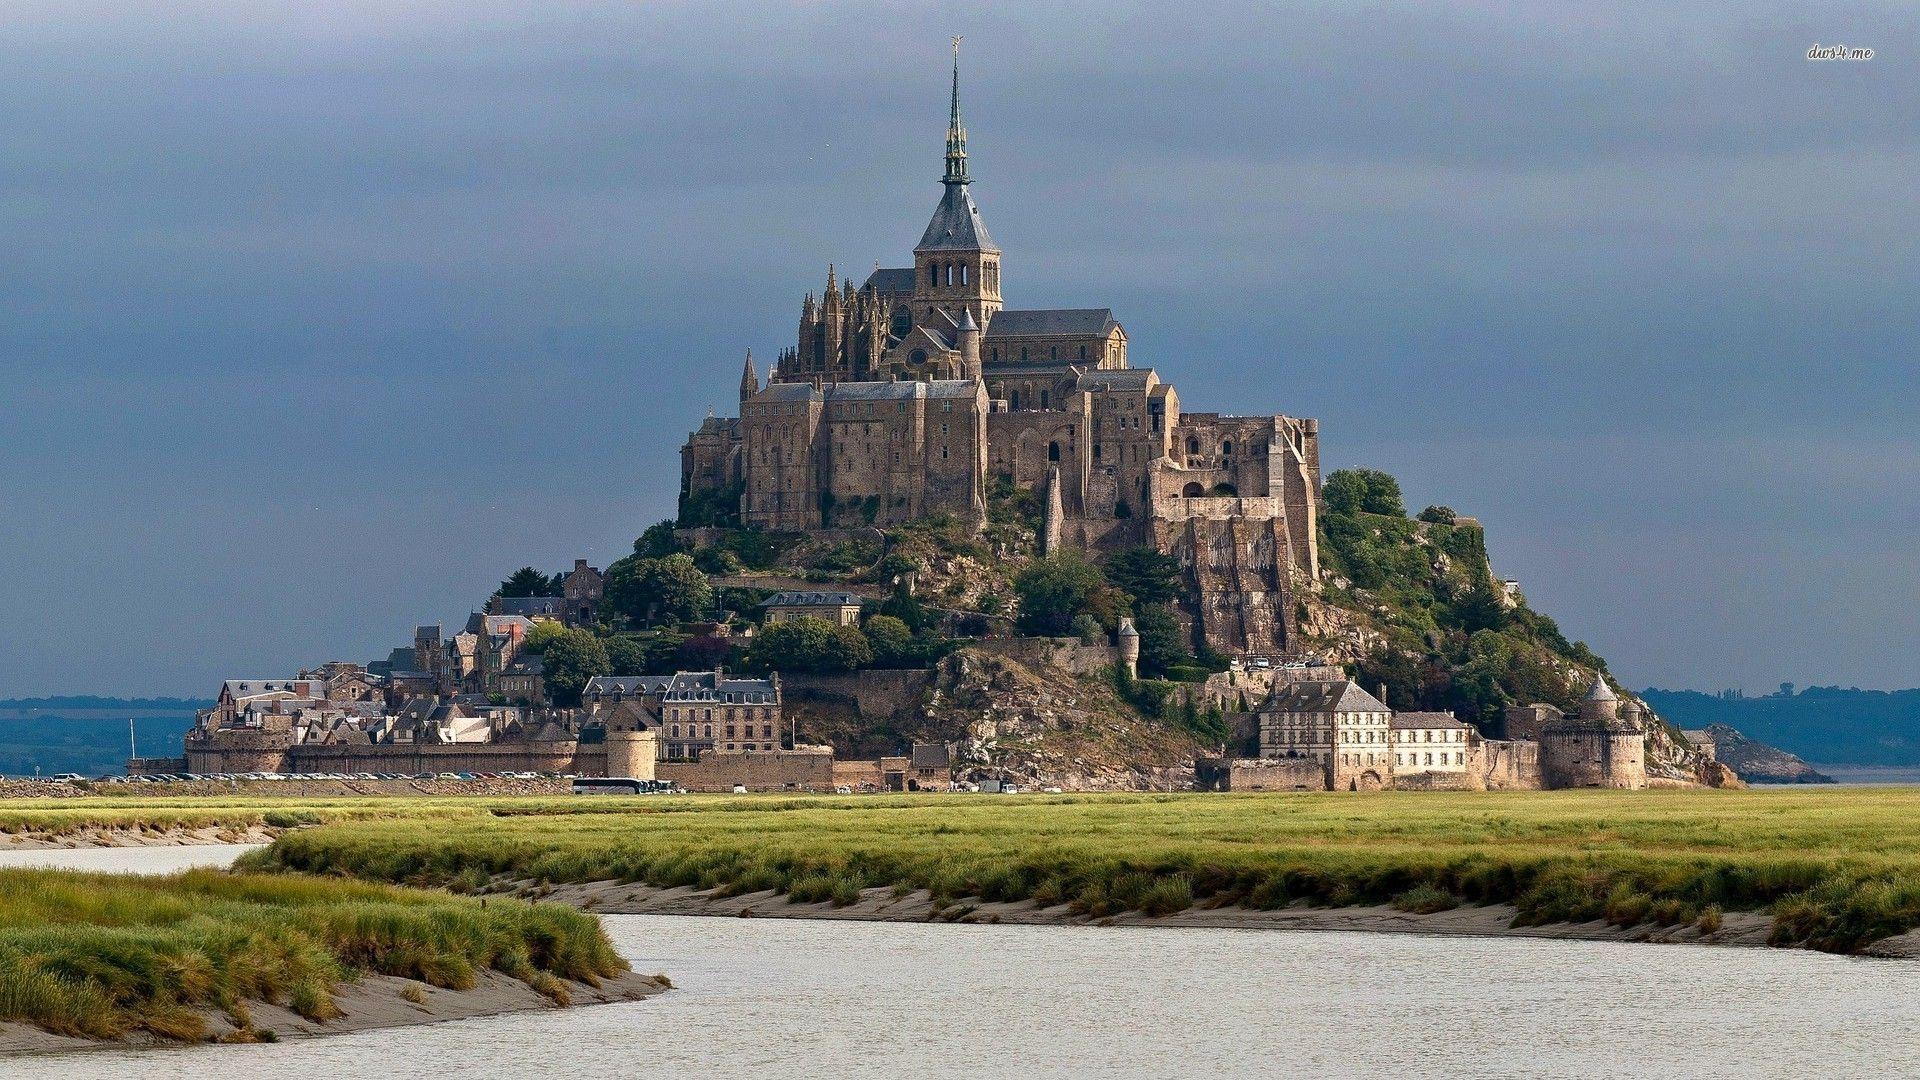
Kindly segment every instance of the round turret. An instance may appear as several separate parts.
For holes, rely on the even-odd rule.
[[[1619,709],[1619,699],[1608,685],[1604,677],[1596,673],[1593,685],[1580,706],[1580,719],[1591,721],[1610,721],[1617,718]]]
[[[1129,676],[1136,676],[1140,649],[1140,637],[1131,617],[1122,617],[1117,630],[1117,638],[1120,656]]]

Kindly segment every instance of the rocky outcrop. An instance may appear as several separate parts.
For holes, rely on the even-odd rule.
[[[899,753],[911,742],[940,742],[955,747],[956,776],[963,780],[1001,779],[1028,788],[1056,787],[1072,791],[1185,790],[1191,783],[1195,758],[1203,749],[1194,738],[1164,723],[1144,718],[1116,693],[1105,670],[1088,673],[1082,665],[1061,662],[1057,648],[1040,657],[984,645],[961,650],[943,659],[931,672],[912,672],[912,695],[889,701],[872,694],[859,696],[824,679],[798,680],[789,700],[802,739],[828,742],[844,760]]]
[[[1001,778],[1028,787],[1054,787],[1079,791],[1144,790],[1184,790],[1191,786],[1195,756],[1202,750],[1195,738],[1156,722],[1142,719],[1101,676],[1073,677],[1052,666],[1039,670],[1007,657],[963,649],[943,660],[922,710],[930,732],[957,745],[956,759],[962,779]]]
[[[1724,724],[1712,724],[1706,729],[1714,739],[1717,759],[1732,769],[1748,782],[1773,784],[1834,783],[1833,778],[1819,772],[1802,759],[1783,750],[1749,739],[1733,728]]]

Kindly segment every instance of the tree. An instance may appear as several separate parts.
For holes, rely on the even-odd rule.
[[[674,535],[675,523],[669,520],[657,523],[646,530],[633,544],[634,554],[643,558],[662,558],[680,551],[680,545]]]
[[[1396,479],[1387,473],[1375,469],[1358,468],[1334,471],[1323,484],[1322,496],[1329,512],[1344,514],[1364,513],[1398,517],[1406,515],[1401,489]]]
[[[1454,600],[1450,609],[1453,625],[1471,635],[1483,630],[1501,630],[1510,622],[1506,603],[1489,581],[1477,581]]]
[[[605,648],[599,639],[585,630],[568,628],[548,642],[542,655],[544,670],[543,680],[548,699],[556,705],[566,707],[579,706],[582,693],[591,677],[612,674],[612,666]]]
[[[1114,625],[1120,605],[1116,592],[1097,568],[1075,553],[1066,552],[1034,561],[1016,577],[1015,587],[1019,600],[1019,625],[1026,633],[1050,636],[1070,634],[1075,617],[1085,613],[1106,626]]]
[[[906,666],[914,657],[913,632],[903,620],[893,616],[881,614],[871,617],[863,627],[866,639],[871,648],[875,666],[888,668]]]
[[[738,556],[728,549],[716,546],[701,547],[692,553],[692,557],[695,565],[702,571],[709,574],[725,576],[740,574],[745,568]]]
[[[1175,615],[1165,605],[1152,605],[1141,608],[1135,619],[1135,625],[1140,637],[1139,665],[1142,671],[1154,675],[1164,675],[1172,668],[1192,664],[1194,658],[1188,646],[1185,635]]]
[[[631,638],[619,636],[601,639],[610,663],[610,674],[618,676],[636,676],[648,673],[648,652],[640,643]]]
[[[675,665],[684,670],[710,670],[725,665],[732,652],[732,644],[729,639],[710,635],[691,636],[682,642],[675,655]]]
[[[858,626],[834,626],[829,635],[827,643],[817,663],[816,670],[828,673],[849,672],[869,666],[873,663],[874,656],[869,641]]]
[[[1457,520],[1457,514],[1452,508],[1441,505],[1434,505],[1426,507],[1418,516],[1419,520],[1430,523],[1453,525]]]
[[[677,553],[661,558],[630,556],[617,561],[609,567],[604,604],[637,625],[693,620],[711,609],[714,594],[705,576],[685,553]]]
[[[516,598],[560,595],[558,576],[551,577],[530,566],[526,566],[517,570],[501,583],[494,595],[503,598]]]
[[[906,625],[911,632],[917,634],[927,627],[930,621],[924,607],[902,581],[895,584],[892,594],[879,605],[877,614],[895,618]]]
[[[526,636],[524,643],[524,648],[534,653],[543,654],[548,645],[567,632],[567,628],[558,622],[544,620],[536,623]]]
[[[1131,596],[1136,606],[1162,604],[1176,599],[1181,593],[1181,567],[1178,558],[1148,546],[1134,546],[1120,551],[1109,560],[1105,569],[1106,578],[1117,588]]]
[[[766,625],[758,633],[748,655],[749,664],[759,669],[773,671],[835,672],[851,671],[872,663],[873,655],[870,645],[858,627],[841,626],[816,618],[809,617]]]

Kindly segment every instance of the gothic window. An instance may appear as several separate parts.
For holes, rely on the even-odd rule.
[[[1057,346],[1050,346],[1049,350],[1050,356],[1050,360],[1057,360]]]
[[[938,264],[929,264],[929,286],[939,286],[939,268]]]
[[[1223,456],[1230,456],[1233,451],[1231,440],[1222,442],[1222,452]]]
[[[1093,443],[1093,460],[1098,461],[1100,460],[1100,443]]]
[[[1049,391],[1043,389],[1040,393],[1040,407],[1043,411],[1049,408]]]
[[[1048,461],[1056,462],[1060,460],[1060,445],[1057,441],[1049,442],[1048,451]]]
[[[1013,390],[1010,396],[1009,403],[1010,410],[1018,411],[1021,407],[1020,400],[1020,394],[1018,390]]]
[[[1020,359],[1022,363],[1027,362],[1029,358],[1028,353],[1028,349],[1026,346],[1022,346],[1020,352]]]
[[[1190,436],[1186,439],[1187,454],[1196,456],[1199,452],[1199,444],[1196,437]]]
[[[960,275],[960,284],[964,286],[968,283],[968,268],[964,263],[959,267]]]
[[[996,363],[1000,360],[999,352],[997,347],[990,348],[990,361]]]

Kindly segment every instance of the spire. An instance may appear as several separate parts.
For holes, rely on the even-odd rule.
[[[741,400],[745,401],[759,391],[760,387],[757,371],[754,364],[750,349],[748,348],[741,380],[740,391]]]
[[[961,122],[958,94],[958,52],[961,36],[952,37],[953,59],[952,90],[949,127],[947,135],[944,184],[953,185],[964,185],[970,183],[967,171],[966,132]]]

